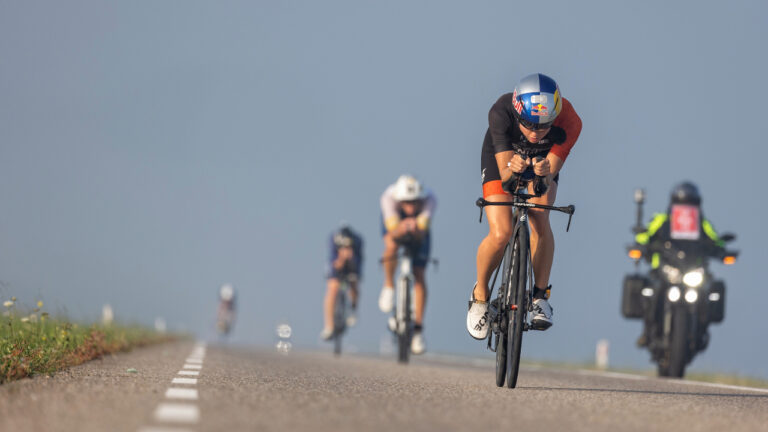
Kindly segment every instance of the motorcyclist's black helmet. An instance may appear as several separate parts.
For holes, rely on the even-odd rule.
[[[690,182],[683,182],[674,187],[672,191],[670,200],[672,204],[687,204],[699,206],[701,203],[701,198],[697,186]]]

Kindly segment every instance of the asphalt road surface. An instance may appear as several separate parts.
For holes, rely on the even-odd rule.
[[[417,358],[408,366],[397,365],[393,359],[358,356],[335,358],[329,353],[293,352],[287,355],[267,350],[255,351],[181,342],[150,347],[97,360],[48,377],[37,377],[0,386],[0,431],[328,431],[434,431],[502,430],[561,431],[638,431],[661,430],[702,431],[768,431],[768,391],[615,374],[522,367],[517,389],[496,388],[491,356],[485,361],[458,360],[439,357]]]

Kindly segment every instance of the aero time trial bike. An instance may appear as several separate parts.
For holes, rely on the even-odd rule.
[[[332,338],[334,345],[334,355],[339,356],[342,350],[342,339],[347,327],[347,298],[351,283],[357,281],[357,275],[349,272],[344,272],[344,276],[340,278],[340,285],[336,295],[335,302],[333,320],[333,331]]]
[[[395,305],[392,316],[388,318],[388,327],[393,333],[397,342],[398,352],[398,362],[407,363],[409,359],[413,334],[413,289],[414,283],[413,262],[418,256],[422,240],[412,235],[406,235],[396,241],[404,250],[396,256],[399,261],[399,273],[395,289]],[[437,264],[437,259],[429,259],[432,263]]]
[[[514,223],[513,233],[504,252],[503,261],[497,269],[491,288],[493,286],[500,269],[502,273],[502,280],[496,299],[492,301],[489,310],[489,318],[492,327],[488,337],[488,348],[496,353],[496,385],[502,387],[506,383],[508,388],[514,388],[517,383],[523,331],[537,329],[529,322],[533,304],[533,277],[529,237],[528,210],[534,208],[559,211],[569,215],[567,230],[569,230],[572,215],[575,211],[575,206],[558,207],[527,202],[532,198],[546,193],[547,185],[543,177],[535,176],[530,168],[522,174],[515,175],[504,184],[504,189],[513,196],[513,202],[490,202],[480,197],[475,204],[481,208],[480,221],[482,221],[482,209],[486,206],[507,206],[514,207],[513,215]],[[528,194],[528,187],[533,190],[535,194]]]

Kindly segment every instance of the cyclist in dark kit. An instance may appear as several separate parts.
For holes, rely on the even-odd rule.
[[[484,139],[481,156],[481,170],[484,199],[493,202],[512,202],[512,197],[502,188],[502,183],[510,179],[513,174],[528,171],[547,178],[549,185],[547,192],[528,202],[551,205],[555,202],[560,170],[581,132],[582,122],[569,101],[561,97],[558,85],[551,77],[537,73],[525,77],[517,84],[513,92],[502,95],[489,111],[489,126]],[[489,233],[480,244],[477,255],[477,279],[471,295],[467,320],[467,330],[474,339],[486,339],[489,330],[488,313],[489,279],[494,269],[498,266],[513,229],[512,208],[504,206],[487,206],[485,210],[489,226]],[[531,253],[535,283],[532,324],[542,329],[552,326],[552,308],[548,301],[550,291],[549,278],[554,255],[554,238],[549,221],[549,210],[529,209]]]
[[[363,256],[362,252],[363,246],[362,237],[358,234],[347,224],[343,224],[340,228],[332,233],[329,240],[329,267],[327,275],[327,289],[324,304],[324,326],[320,336],[324,340],[329,340],[333,335],[333,321],[335,301],[342,279],[347,279],[349,286],[349,295],[351,303],[351,309],[346,318],[346,325],[350,327],[354,326],[357,320],[356,313],[358,294],[358,283],[361,277]]]

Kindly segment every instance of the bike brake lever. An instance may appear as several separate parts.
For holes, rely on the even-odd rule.
[[[476,207],[477,205],[480,209],[479,223],[482,223],[483,212],[483,208],[486,202],[484,198],[478,198],[478,199],[476,202]]]

